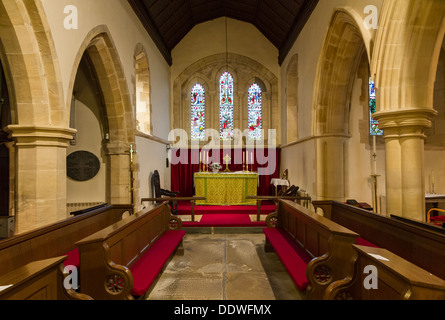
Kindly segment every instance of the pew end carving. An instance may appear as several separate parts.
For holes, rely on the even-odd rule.
[[[325,293],[325,299],[330,300],[445,300],[445,281],[435,276],[427,271],[392,253],[385,249],[369,247],[357,245],[352,245],[357,254],[357,259],[355,269],[355,275],[335,282],[331,284]],[[365,270],[372,266],[373,271]]]
[[[80,269],[80,282],[81,292],[90,295],[95,299],[106,300],[133,300],[141,297],[133,292],[137,281],[140,285],[140,278],[136,279],[134,267],[140,268],[139,263],[146,264],[141,267],[152,268],[154,264],[159,264],[159,273],[165,261],[158,262],[150,252],[155,246],[157,252],[180,250],[182,246],[182,238],[185,232],[181,231],[182,221],[179,217],[172,215],[167,201],[161,205],[153,205],[82,240],[77,243],[81,260]],[[173,244],[165,243],[156,247],[161,240],[169,237],[172,234],[174,239]],[[147,285],[147,290],[152,285]]]

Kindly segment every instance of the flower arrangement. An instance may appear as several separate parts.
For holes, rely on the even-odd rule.
[[[213,163],[209,165],[209,167],[213,172],[217,172],[222,169],[222,168],[221,164],[217,163]]]

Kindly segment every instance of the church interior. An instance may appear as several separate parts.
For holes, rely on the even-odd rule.
[[[445,0],[0,0],[0,300],[54,299],[251,300],[376,300],[402,300],[445,299],[445,190],[445,82]]]

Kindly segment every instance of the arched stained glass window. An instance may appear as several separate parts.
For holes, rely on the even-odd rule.
[[[262,90],[258,84],[255,83],[250,86],[248,93],[248,138],[254,140],[261,140],[263,136],[262,131]]]
[[[198,83],[192,88],[191,93],[191,140],[203,140],[205,137],[206,120],[205,113],[205,90],[203,86]]]
[[[233,77],[230,73],[226,72],[220,77],[220,140],[232,140],[234,133],[234,107],[233,103],[234,93],[234,84]]]
[[[379,129],[379,122],[373,118],[373,114],[377,111],[376,106],[376,98],[375,85],[374,81],[370,78],[369,83],[369,97],[370,103],[369,101],[370,111],[370,135],[373,136],[379,136],[383,135],[383,131]]]

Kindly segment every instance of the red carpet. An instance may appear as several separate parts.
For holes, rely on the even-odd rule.
[[[207,214],[202,216],[201,220],[198,222],[183,222],[183,227],[248,227],[265,226],[265,222],[255,222],[257,221],[252,222],[248,214]]]

